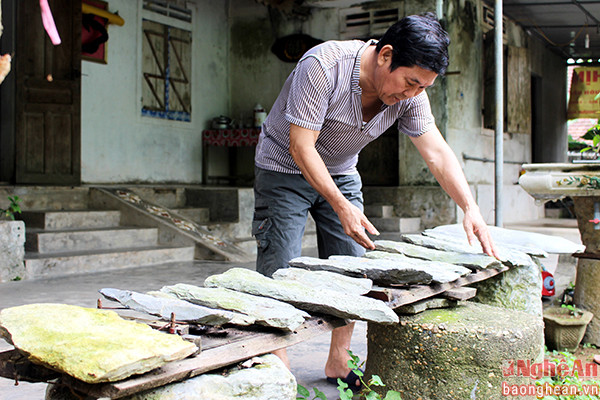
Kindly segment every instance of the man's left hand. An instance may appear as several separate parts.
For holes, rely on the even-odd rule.
[[[467,236],[467,239],[470,245],[474,244],[477,239],[480,242],[483,252],[493,257],[498,258],[498,253],[495,246],[488,228],[478,208],[466,210],[463,222],[463,226]]]

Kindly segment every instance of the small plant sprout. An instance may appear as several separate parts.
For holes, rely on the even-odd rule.
[[[10,218],[11,220],[15,220],[15,214],[19,214],[21,213],[21,209],[19,205],[20,199],[18,196],[8,196],[8,199],[10,203],[7,209],[0,209],[0,213],[4,216]]]
[[[346,400],[360,399],[371,400],[402,400],[399,392],[391,390],[383,397],[372,389],[373,385],[381,387],[386,386],[378,375],[374,375],[366,383],[363,378],[364,374],[361,368],[364,364],[360,359],[349,350],[347,351],[351,358],[348,361],[349,368],[358,376],[362,386],[361,391],[356,395],[359,397],[354,397],[355,395],[345,382],[338,378],[338,384],[339,400]],[[310,391],[301,385],[298,385],[298,395],[297,400],[314,400],[316,399],[327,400],[326,396],[316,388],[313,388],[315,397],[311,397]]]
[[[561,307],[564,308],[568,309],[570,314],[573,316],[578,317],[583,315],[583,313],[580,309],[573,305],[569,304],[562,304]]]

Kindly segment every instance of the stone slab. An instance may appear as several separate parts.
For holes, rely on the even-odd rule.
[[[384,302],[362,296],[355,296],[329,290],[313,289],[311,286],[292,281],[278,281],[264,276],[257,272],[242,268],[233,268],[222,274],[210,276],[205,281],[205,287],[223,287],[251,294],[274,298],[291,304],[301,309],[329,314],[337,317],[373,321],[377,321],[381,323],[392,323],[398,321],[398,317]]]
[[[92,309],[61,304],[49,304],[33,304],[3,309],[0,313],[0,335],[4,337],[33,362],[67,374],[88,383],[118,381],[132,375],[146,372],[161,366],[170,361],[183,359],[198,350],[194,344],[185,341],[176,335],[170,335],[156,331],[144,324],[123,320],[114,311]]]
[[[436,236],[426,235],[403,235],[402,239],[410,243],[434,249],[445,251],[452,251],[480,255],[484,254],[479,243],[471,245],[466,240],[461,240],[454,237],[440,235]],[[531,258],[529,254],[515,249],[501,246],[496,244],[496,249],[499,260],[509,266],[522,266],[531,264]],[[546,254],[544,251],[538,253]]]
[[[471,270],[463,266],[443,262],[419,259],[408,257],[402,254],[375,250],[377,251],[370,251],[365,254],[365,258],[380,259],[385,259],[390,260],[404,266],[408,266],[425,271],[432,276],[431,281],[434,283],[445,283],[452,282],[462,276],[465,276],[471,273]]]
[[[246,315],[256,323],[267,326],[293,331],[304,322],[305,318],[311,317],[308,313],[302,311],[287,303],[266,297],[256,296],[223,288],[213,288],[201,287],[180,283],[178,284],[161,288],[161,292],[171,294],[184,301],[214,309],[222,309],[232,311]]]
[[[292,259],[289,264],[295,267],[303,268],[311,270],[317,270],[330,271],[351,276],[362,276],[372,280],[374,284],[382,286],[416,284],[429,284],[432,280],[432,276],[426,271],[421,268],[416,268],[412,266],[402,266],[392,260],[363,258],[348,256],[333,256],[328,259],[322,259],[303,256]]]
[[[171,314],[174,313],[176,321],[192,322],[205,325],[218,326],[228,323],[239,325],[250,325],[254,323],[254,319],[247,315],[195,305],[185,301],[172,298],[160,298],[153,296],[132,291],[109,288],[103,288],[98,291],[107,299],[116,301],[128,308],[133,310],[159,316],[162,320],[171,321]]]
[[[583,246],[561,237],[532,232],[502,228],[494,226],[487,226],[495,243],[509,248],[513,247],[531,255],[544,257],[544,254],[539,252],[566,254],[571,254],[575,252],[583,251]],[[466,241],[466,235],[461,224],[453,224],[451,225],[443,225],[424,231],[424,234],[437,233],[451,236]]]
[[[454,307],[459,303],[455,300],[453,300],[446,298],[442,298],[437,297],[433,298],[422,300],[415,303],[409,304],[396,308],[395,311],[400,314],[414,315],[429,309],[445,308]]]
[[[474,270],[493,268],[500,266],[500,262],[494,258],[483,254],[477,254],[452,251],[442,251],[404,242],[387,241],[381,240],[374,242],[377,250],[403,254],[410,257],[461,265]]]
[[[273,275],[274,280],[293,280],[301,283],[313,285],[314,288],[322,288],[326,290],[331,290],[360,295],[370,292],[373,286],[373,280],[366,278],[357,278],[344,275],[340,273],[325,271],[313,271],[301,268],[290,267],[277,270]]]

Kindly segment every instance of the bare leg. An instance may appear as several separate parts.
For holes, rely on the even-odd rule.
[[[273,354],[280,358],[289,371],[290,369],[290,362],[288,357],[286,348],[281,349],[277,350],[276,350],[271,353]]]
[[[332,331],[331,341],[329,355],[325,368],[325,373],[327,377],[336,378],[345,378],[351,370],[346,363],[350,358],[346,350],[350,350],[350,343],[355,324],[353,323],[337,328]],[[357,385],[361,383],[358,380]]]

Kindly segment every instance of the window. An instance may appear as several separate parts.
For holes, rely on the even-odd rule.
[[[191,76],[192,40],[190,31],[160,22],[144,19],[142,23],[142,73],[143,77],[142,88],[142,115],[157,118],[191,122]],[[151,4],[156,2],[145,2]]]
[[[380,9],[373,9],[369,10],[361,7],[356,7],[340,10],[340,35],[342,39],[369,38],[380,38],[390,26],[399,20],[404,11],[399,7]]]

